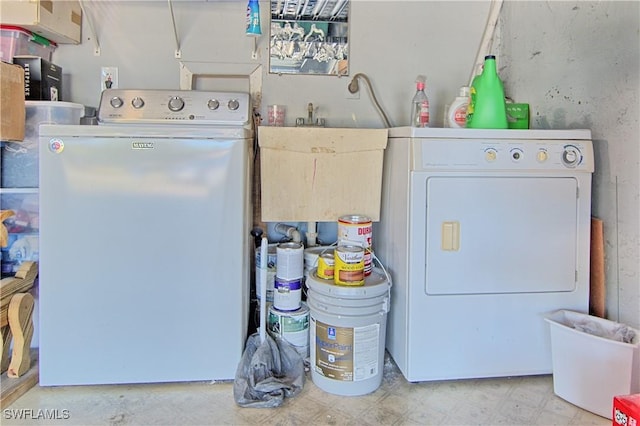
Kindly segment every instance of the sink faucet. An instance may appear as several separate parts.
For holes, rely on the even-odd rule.
[[[300,117],[296,119],[296,127],[325,127],[325,122],[324,118],[318,118],[314,121],[313,114],[314,108],[313,103],[309,103],[307,107],[308,113],[307,123],[304,118]]]
[[[308,107],[308,124],[312,124],[314,123],[313,116],[313,104],[311,103],[309,103],[307,109]]]

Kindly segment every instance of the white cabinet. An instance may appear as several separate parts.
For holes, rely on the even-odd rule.
[[[2,24],[19,26],[57,43],[64,44],[79,44],[81,40],[82,10],[79,1],[55,0],[2,0],[2,11],[1,20]]]

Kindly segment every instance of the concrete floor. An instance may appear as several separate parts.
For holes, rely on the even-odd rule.
[[[3,409],[1,425],[267,425],[561,425],[610,425],[611,421],[581,409],[554,395],[552,376],[539,376],[412,383],[406,381],[391,358],[386,356],[382,385],[374,392],[365,396],[347,397],[330,394],[314,384],[308,371],[303,392],[292,398],[287,398],[279,408],[241,408],[235,404],[232,391],[233,382],[49,387],[34,387],[8,407]]]

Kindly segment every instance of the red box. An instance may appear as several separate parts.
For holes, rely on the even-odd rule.
[[[640,394],[635,394],[631,395],[614,396],[613,405],[613,409],[612,426],[640,426]]]

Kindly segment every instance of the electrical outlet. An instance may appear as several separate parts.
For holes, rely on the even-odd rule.
[[[101,91],[109,88],[114,89],[118,88],[118,67],[102,67],[101,70],[100,82],[101,84]]]

